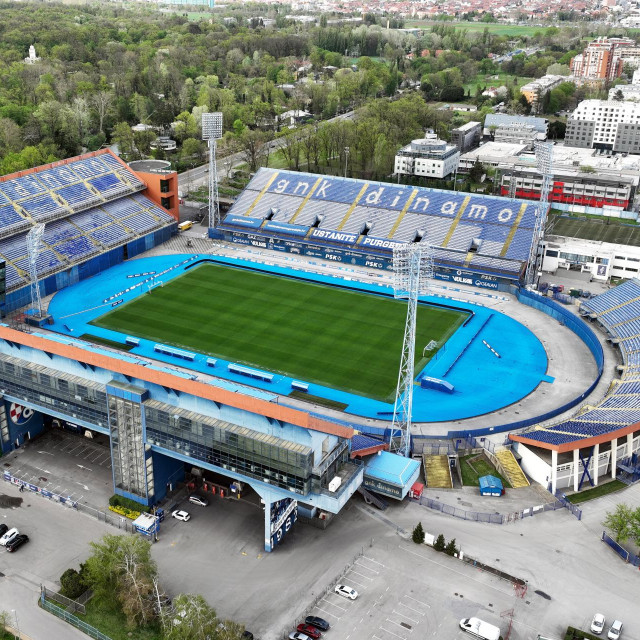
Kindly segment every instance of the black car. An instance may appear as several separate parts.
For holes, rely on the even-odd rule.
[[[29,542],[29,537],[25,534],[19,534],[13,538],[6,546],[6,550],[9,552],[13,552],[23,544]]]
[[[0,537],[4,535],[9,529],[9,528],[6,524],[2,523],[1,525],[0,523]]]
[[[331,625],[325,620],[319,617],[315,616],[307,616],[305,619],[305,623],[313,626],[323,631],[328,631]]]
[[[254,638],[254,636],[252,632],[245,630],[242,635],[242,638],[246,638],[248,640],[253,640]]]

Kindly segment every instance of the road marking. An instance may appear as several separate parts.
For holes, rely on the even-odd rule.
[[[362,556],[362,558],[368,560],[377,564],[384,568],[385,568],[385,565],[372,558],[366,557],[368,556]]]
[[[394,609],[392,612],[396,614],[409,620],[415,624],[416,624],[420,621],[418,620],[412,619],[412,618],[405,614],[401,612],[399,612]]]
[[[316,605],[316,608],[317,610],[322,612],[339,620],[340,618],[340,616],[336,616],[335,614],[330,612]]]
[[[79,482],[75,482],[75,484],[82,486],[85,491],[89,491],[89,487],[85,485],[84,484]]]
[[[355,580],[356,579],[349,578],[349,581],[365,589],[367,588],[367,586]]]
[[[388,630],[385,628],[381,626],[380,629],[402,640],[406,640],[405,637],[397,634],[392,631]]]
[[[326,602],[327,604],[335,607],[338,608],[344,612],[346,609],[330,601],[325,598],[322,598],[322,601]]]
[[[372,572],[376,574],[377,575],[379,575],[379,571],[376,570],[366,566],[359,561],[357,561],[356,564],[364,569]]]
[[[90,472],[93,470],[80,464],[76,464],[76,466],[84,470],[86,470]]]
[[[482,580],[477,579],[472,576],[452,568],[439,562],[430,559],[414,551],[402,547],[398,544],[399,549],[417,556],[428,562],[438,565],[450,572],[454,572],[468,580],[470,579],[476,581],[484,586],[495,590],[506,595],[511,596],[513,592],[500,589]]]
[[[399,604],[407,608],[408,608],[414,612],[419,614],[419,615],[423,616],[426,614],[422,612],[413,608],[406,604],[401,601],[399,601]]]
[[[47,474],[51,474],[53,472],[43,469],[42,469],[36,466],[34,466],[35,470],[36,468],[37,470]]]
[[[371,581],[373,580],[373,578],[363,575],[352,569],[351,569],[350,573],[353,573]]]
[[[408,629],[404,626],[403,625],[392,620],[388,618],[387,617],[386,621],[400,627],[400,628],[408,630],[411,634],[413,631],[413,629]]]
[[[420,601],[407,594],[404,596],[415,601],[416,602],[425,606],[430,609],[430,605],[421,601]]]
[[[44,454],[54,456],[54,454],[46,451],[38,451],[39,454]]]

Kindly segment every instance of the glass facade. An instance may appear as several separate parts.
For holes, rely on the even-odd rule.
[[[106,394],[103,386],[73,375],[66,375],[58,371],[39,365],[35,365],[20,359],[0,354],[0,392],[36,404],[68,416],[71,420],[78,419],[103,427],[108,425]]]
[[[109,395],[109,411],[110,429],[114,482],[116,488],[141,497],[146,498],[148,491],[146,477],[145,447],[143,437],[141,405],[136,401]]]
[[[151,400],[144,403],[147,442],[220,467],[246,475],[305,496],[311,490],[312,448],[230,423],[173,407],[160,402]]]

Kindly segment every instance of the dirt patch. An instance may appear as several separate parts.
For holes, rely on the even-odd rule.
[[[22,497],[14,497],[3,494],[0,494],[0,508],[11,508],[20,507],[23,501]]]

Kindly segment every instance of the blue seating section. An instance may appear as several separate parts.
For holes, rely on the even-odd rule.
[[[29,174],[0,182],[0,230],[12,234],[0,241],[0,258],[7,263],[7,286],[9,290],[28,284],[28,264],[26,244],[26,232],[35,222],[45,222],[43,241],[36,263],[39,276],[47,275],[83,261],[107,248],[116,247],[158,228],[174,223],[174,219],[163,209],[137,191],[145,186],[127,167],[109,153],[42,168]]]
[[[602,294],[582,303],[581,312],[585,315],[597,314],[597,320],[613,339],[620,340],[619,345],[625,369],[621,382],[614,385],[606,397],[594,408],[581,415],[544,429],[538,428],[518,434],[536,443],[563,444],[605,434],[640,422],[640,299],[640,280],[632,279]]]
[[[274,208],[279,210],[277,222],[300,224],[308,228],[320,214],[322,218],[319,227],[323,230],[359,234],[365,221],[373,222],[374,236],[404,242],[412,240],[418,231],[427,231],[427,241],[443,250],[443,263],[462,265],[473,238],[485,239],[477,253],[488,257],[501,258],[508,267],[504,270],[509,274],[517,274],[529,257],[535,223],[535,203],[496,197],[341,178],[263,168],[259,170],[231,209],[227,217],[230,231],[243,227],[237,221],[248,214],[255,219],[263,220]],[[501,255],[505,242],[514,226],[515,231],[505,256]],[[263,232],[270,235],[287,237],[284,232],[264,227]],[[390,252],[389,245],[379,250]],[[441,247],[446,237],[448,246]],[[331,240],[319,239],[323,243]]]

